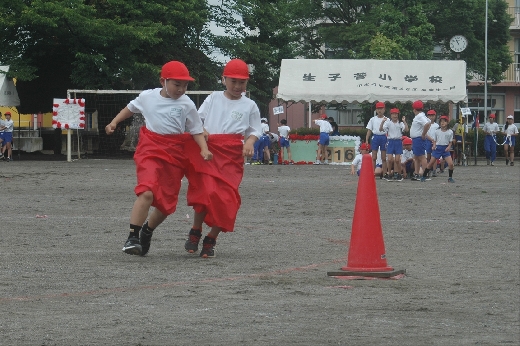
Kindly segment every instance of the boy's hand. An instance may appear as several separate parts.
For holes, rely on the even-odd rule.
[[[243,149],[243,156],[250,157],[252,157],[254,153],[254,148],[253,144],[248,141],[247,140],[244,144]]]
[[[212,160],[213,156],[213,154],[208,150],[201,150],[200,155],[201,153],[201,155],[204,159],[205,160],[207,161]]]
[[[111,122],[111,123],[108,124],[105,128],[106,134],[109,135],[113,133],[117,127],[117,124],[115,124]]]

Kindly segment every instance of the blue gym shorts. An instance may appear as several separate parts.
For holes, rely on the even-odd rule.
[[[423,137],[414,137],[416,138],[412,138],[412,151],[415,156],[421,156],[425,155],[425,141],[421,138]]]
[[[504,144],[507,144],[514,147],[516,142],[516,136],[510,136],[509,139],[506,140]]]
[[[432,156],[437,159],[444,158],[448,157],[449,155],[451,158],[450,151],[446,151],[447,145],[437,145],[435,150],[432,152]]]
[[[402,139],[388,139],[387,148],[386,153],[387,151],[387,155],[402,155],[403,151]]]
[[[287,138],[283,137],[280,137],[279,142],[280,147],[282,148],[286,147],[290,147],[290,142]]]
[[[3,139],[2,146],[4,146],[8,143],[12,142],[12,137],[13,139],[12,132],[3,132],[3,136],[2,137]]]
[[[426,153],[430,154],[432,153],[433,143],[433,142],[427,139],[424,140],[425,144],[425,147]]]
[[[321,132],[320,134],[319,143],[320,144],[324,146],[328,146],[330,144],[329,135],[329,134],[325,132]]]
[[[370,145],[372,150],[377,152],[379,150],[384,151],[388,150],[386,149],[387,143],[387,136],[385,135],[373,135],[371,141]]]

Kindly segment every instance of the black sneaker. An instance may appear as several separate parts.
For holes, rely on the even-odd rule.
[[[214,248],[216,244],[216,240],[207,236],[206,236],[203,241],[203,245],[202,249],[200,253],[200,257],[205,258],[210,258],[215,257],[215,250]]]
[[[194,253],[198,251],[198,245],[200,241],[202,234],[200,230],[191,229],[189,233],[189,236],[185,243],[185,250],[190,253]]]
[[[403,176],[400,174],[396,174],[394,177],[394,181],[401,181],[403,180]]]
[[[150,248],[151,239],[153,235],[153,232],[149,232],[148,229],[148,222],[145,222],[140,232],[140,242],[142,249],[140,254],[141,256],[145,256],[148,252]]]
[[[142,248],[138,238],[134,237],[129,237],[131,238],[128,238],[122,250],[124,252],[131,255],[140,255],[142,251]]]
[[[420,179],[419,175],[415,174],[413,174],[411,178],[412,181],[419,181]]]
[[[389,181],[393,180],[392,179],[391,180],[389,176],[386,172],[383,176],[383,179]]]
[[[509,161],[510,160],[506,159],[506,166],[509,165]]]

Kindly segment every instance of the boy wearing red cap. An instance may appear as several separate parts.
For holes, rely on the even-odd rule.
[[[484,141],[484,147],[487,163],[487,165],[491,165],[494,166],[494,162],[496,158],[496,133],[500,131],[498,125],[495,121],[496,115],[494,114],[490,114],[487,121],[484,126],[483,129],[486,135]]]
[[[449,120],[448,116],[444,115],[440,117],[440,128],[435,132],[433,140],[433,150],[431,159],[426,167],[420,180],[422,182],[426,182],[429,171],[434,167],[436,167],[437,161],[442,158],[445,159],[448,164],[449,174],[448,183],[455,183],[452,177],[454,169],[453,161],[450,152],[453,142],[454,134],[452,130],[448,128]]]
[[[314,120],[315,124],[320,127],[320,135],[318,143],[318,151],[316,161],[314,164],[328,164],[327,153],[328,146],[330,143],[330,134],[333,130],[333,129],[330,123],[327,119],[327,114],[322,114],[319,119]]]
[[[391,121],[387,121],[386,116],[381,122],[379,130],[384,131],[387,135],[387,143],[386,149],[387,156],[388,180],[400,181],[404,180],[401,174],[401,156],[403,152],[403,145],[402,140],[403,132],[408,132],[408,127],[405,116],[402,117],[402,122],[399,122],[398,116],[399,114],[399,109],[395,108],[390,110],[391,116]],[[393,177],[391,174],[391,170],[393,170]]]
[[[170,61],[161,68],[160,83],[162,87],[143,91],[121,111],[105,128],[107,135],[113,134],[120,122],[131,117],[135,113],[141,113],[145,120],[145,126],[141,127],[139,137],[139,142],[134,155],[134,159],[136,166],[137,184],[134,190],[137,198],[133,206],[130,218],[130,232],[123,248],[124,253],[144,256],[149,250],[153,230],[163,222],[167,216],[175,211],[182,179],[185,173],[186,161],[184,154],[185,143],[192,138],[198,144],[201,160],[209,160],[213,157],[209,151],[204,137],[202,123],[193,101],[184,94],[190,81],[194,81],[184,63],[176,61]],[[156,207],[145,224],[151,206]]]
[[[190,154],[187,176],[189,183],[187,195],[188,205],[193,206],[195,213],[192,227],[185,243],[185,250],[191,253],[197,252],[202,234],[203,222],[212,228],[203,240],[200,257],[206,258],[215,256],[216,239],[221,232],[233,232],[237,214],[241,203],[241,199],[238,189],[243,177],[244,169],[244,156],[251,157],[254,152],[254,143],[262,136],[262,128],[260,122],[260,112],[255,102],[242,94],[246,89],[249,76],[248,65],[240,59],[233,59],[227,63],[223,71],[222,82],[226,87],[225,91],[212,93],[204,101],[199,110],[199,114],[204,124],[204,132],[207,136],[208,147],[214,155],[213,160],[205,164],[201,158]],[[191,148],[194,142],[190,141]]]
[[[425,143],[426,135],[431,125],[431,120],[427,118],[423,111],[423,102],[419,100],[412,103],[412,107],[415,115],[410,130],[410,136],[412,139],[412,149],[414,156],[414,161],[415,171],[412,180],[419,181],[421,176],[419,174],[421,166],[424,169],[427,165],[427,161],[425,153]]]
[[[363,155],[368,154],[370,149],[370,145],[366,143],[362,143],[359,147],[360,154],[359,152],[354,159],[351,164],[351,170],[350,174],[352,175],[357,174],[359,177],[362,164],[362,159]]]
[[[387,118],[384,116],[385,110],[385,104],[382,102],[377,102],[375,108],[376,106],[376,115],[371,118],[368,123],[366,127],[368,130],[366,136],[366,143],[370,143],[372,151],[372,156],[373,166],[376,167],[376,163],[378,151],[380,151],[380,154],[382,162],[382,173],[380,178],[388,180],[390,179],[387,173],[386,148],[387,140],[386,132],[381,129],[381,125],[382,121]]]
[[[2,131],[1,144],[2,145],[1,152],[1,157],[5,159],[8,162],[12,160],[12,149],[11,145],[12,141],[12,135],[14,126],[14,122],[11,119],[11,114],[9,111],[4,113],[6,119],[0,127],[0,131]],[[7,157],[4,156],[7,149]]]
[[[407,137],[403,137],[403,153],[401,157],[401,161],[402,173],[401,173],[404,177],[405,179],[408,178],[408,175],[413,173],[414,169],[414,164],[412,148],[412,142],[411,138]]]

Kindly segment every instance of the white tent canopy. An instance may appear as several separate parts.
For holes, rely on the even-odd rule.
[[[386,102],[404,102],[420,100],[427,102],[467,102],[466,85],[466,61],[426,60],[357,60],[335,59],[282,59],[278,92],[277,97],[286,101],[300,101],[322,103],[356,103],[381,101]]]
[[[20,100],[15,86],[13,81],[6,78],[6,74],[4,74],[9,71],[9,66],[0,66],[0,70],[5,73],[0,73],[0,106],[11,107],[15,107],[20,105]]]

